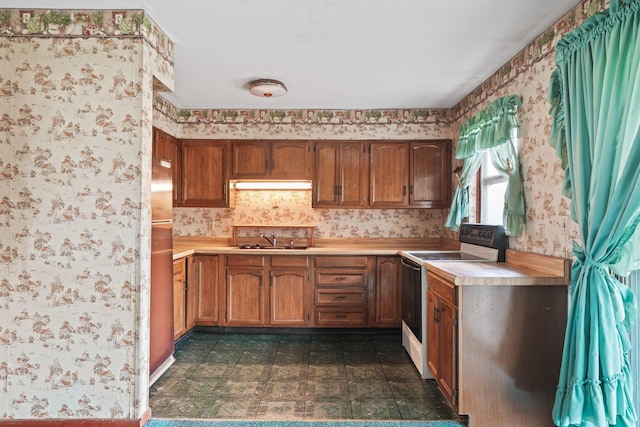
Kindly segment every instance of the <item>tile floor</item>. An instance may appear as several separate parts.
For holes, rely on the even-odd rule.
[[[433,381],[423,381],[402,347],[399,333],[374,334],[227,334],[195,333],[176,348],[176,361],[169,369],[150,389],[150,404],[154,418],[261,419],[302,420],[320,419],[365,420],[452,420],[456,418]]]

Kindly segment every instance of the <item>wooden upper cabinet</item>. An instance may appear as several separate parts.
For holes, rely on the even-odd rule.
[[[232,141],[232,166],[231,179],[311,179],[311,161],[310,144],[306,141]]]
[[[154,127],[153,130],[152,153],[162,159],[171,161],[172,165],[173,200],[173,206],[178,205],[180,198],[180,192],[181,188],[180,181],[180,142],[176,138],[161,130]]]
[[[313,191],[312,203],[313,207],[333,206],[339,205],[337,194],[337,190],[339,179],[340,160],[339,155],[340,144],[332,142],[319,142],[314,145],[314,168]]]
[[[313,207],[330,207],[334,206],[347,207],[365,207],[368,203],[368,172],[367,143],[363,141],[330,142],[315,142],[314,151],[315,158],[313,186]]]
[[[271,167],[270,152],[270,148],[269,143],[257,141],[232,141],[232,178],[242,179],[243,178],[263,178],[267,176]]]
[[[432,141],[410,142],[410,182],[409,201],[410,205],[419,205],[426,208],[449,208],[451,200],[451,140],[436,140]]]
[[[203,140],[187,139],[181,141],[181,159],[182,189],[181,206],[216,207],[228,206],[227,180],[228,148],[228,141],[216,140]]]
[[[368,202],[369,165],[367,161],[367,154],[366,149],[368,145],[364,142],[347,142],[341,144],[340,156],[341,162],[339,181],[340,188],[339,195],[339,201],[342,206],[349,207],[364,207]]]
[[[278,179],[311,179],[311,146],[309,142],[292,141],[290,142],[283,141],[281,142],[273,142],[271,148],[271,157],[272,161],[271,178]]]
[[[375,208],[380,207],[404,207],[408,205],[409,167],[409,144],[406,142],[372,142],[370,148],[370,206]]]

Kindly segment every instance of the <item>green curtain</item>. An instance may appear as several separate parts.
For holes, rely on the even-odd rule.
[[[465,160],[461,172],[458,176],[458,180],[456,183],[456,188],[450,210],[444,226],[457,232],[464,218],[468,218],[469,201],[469,193],[468,188],[473,179],[482,162],[482,153],[476,153]]]
[[[509,179],[505,196],[505,209],[503,214],[506,235],[521,235],[525,225],[524,198],[523,187],[515,144],[518,137],[519,123],[516,112],[523,102],[519,96],[513,95],[500,98],[490,103],[486,109],[479,112],[461,125],[459,138],[455,158],[465,161],[459,183],[456,189],[448,217],[445,223],[445,227],[457,231],[460,224],[464,218],[468,216],[468,187],[481,163],[482,157],[486,151],[505,145],[510,145],[511,149],[500,149],[500,152],[509,153],[511,167],[507,168],[505,159],[505,172],[509,169]]]
[[[563,193],[572,199],[571,214],[578,225],[582,246],[574,243],[575,260],[571,276],[571,302],[560,374],[553,414],[557,426],[635,426],[637,418],[630,375],[630,330],[635,322],[636,306],[633,292],[618,281],[613,273],[627,274],[630,262],[639,258],[640,252],[636,244],[640,210],[640,0],[621,1],[611,0],[609,9],[590,18],[560,41],[555,48],[557,68],[551,78],[549,99],[553,116],[551,141],[566,168]]]
[[[523,191],[523,185],[520,170],[520,164],[516,149],[510,140],[506,143],[488,150],[489,157],[495,169],[503,176],[507,177],[508,181],[504,197],[503,222],[506,234],[520,236],[524,230],[525,222],[525,209]]]

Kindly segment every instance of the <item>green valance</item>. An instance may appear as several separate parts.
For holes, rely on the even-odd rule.
[[[455,158],[462,160],[475,155],[475,154],[500,145],[511,140],[514,136],[514,131],[519,130],[519,123],[516,113],[518,108],[522,105],[522,101],[520,97],[515,95],[501,97],[489,104],[486,110],[482,110],[462,124],[460,128],[460,133]],[[515,138],[519,137],[516,133]]]

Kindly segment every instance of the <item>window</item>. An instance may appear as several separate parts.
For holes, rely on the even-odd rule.
[[[493,165],[490,158],[489,153],[485,153],[483,157],[480,173],[481,187],[480,191],[481,197],[481,222],[485,224],[499,225],[503,225],[504,197],[508,182],[508,178],[499,174]]]

